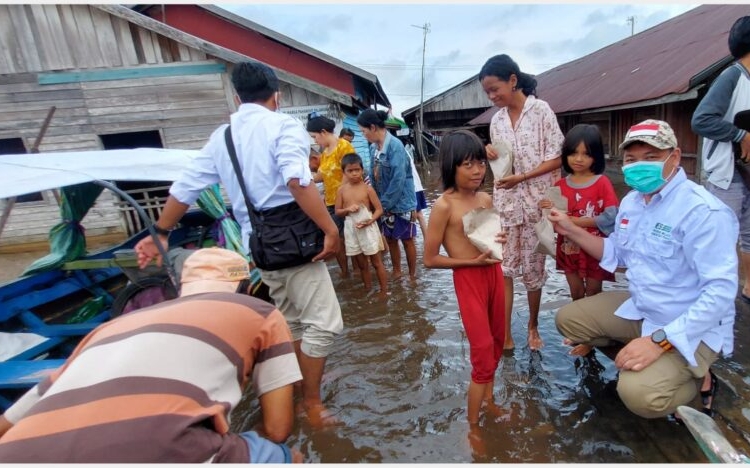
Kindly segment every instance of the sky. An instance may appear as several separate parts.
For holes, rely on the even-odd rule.
[[[391,103],[393,115],[400,118],[401,112],[420,104],[424,25],[429,24],[425,47],[424,96],[426,100],[477,74],[487,59],[501,53],[509,54],[518,64],[522,72],[537,74],[586,55],[631,35],[631,30],[636,34],[698,6],[686,3],[468,3],[462,4],[440,3],[281,3],[273,4],[217,4],[222,8],[298,41],[338,59],[376,75]]]

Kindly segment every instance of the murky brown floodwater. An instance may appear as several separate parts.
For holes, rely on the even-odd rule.
[[[531,353],[525,345],[528,313],[523,285],[515,288],[513,331],[517,349],[503,358],[495,378],[495,401],[508,412],[502,417],[485,416],[480,420],[482,444],[469,444],[466,416],[466,394],[470,376],[469,349],[457,309],[450,270],[428,270],[421,267],[422,233],[417,240],[419,266],[416,286],[405,279],[391,284],[391,295],[386,305],[363,293],[359,278],[340,279],[334,261],[330,267],[344,315],[345,328],[328,360],[322,388],[325,403],[345,423],[342,427],[313,430],[304,418],[299,418],[289,444],[302,452],[308,462],[336,463],[387,462],[391,463],[412,462],[707,462],[686,428],[674,426],[665,420],[644,420],[630,413],[618,399],[615,389],[616,370],[610,360],[597,353],[595,360],[569,357],[552,320],[558,307],[570,300],[564,276],[554,271],[554,261],[549,258],[547,266],[550,277],[543,291],[540,332],[545,344],[543,351]],[[258,407],[249,397],[234,413],[233,429],[250,430],[259,419]],[[435,169],[429,178],[423,176],[429,204],[439,195]],[[618,274],[618,282],[606,288],[626,288],[623,275]]]
[[[664,420],[645,420],[632,414],[623,406],[616,394],[616,370],[610,360],[597,352],[595,359],[570,358],[552,321],[557,308],[569,300],[566,278],[554,270],[554,261],[548,258],[549,279],[543,291],[540,332],[545,344],[543,351],[531,353],[526,346],[527,309],[524,287],[516,285],[512,327],[517,349],[503,358],[495,378],[495,401],[507,412],[502,416],[483,416],[480,422],[481,443],[469,444],[466,416],[466,396],[470,375],[469,350],[456,305],[450,270],[426,270],[421,266],[422,236],[417,238],[419,269],[415,286],[405,279],[391,283],[388,303],[379,303],[372,294],[364,294],[358,278],[340,279],[334,261],[329,264],[344,315],[345,327],[328,362],[322,388],[325,403],[344,422],[342,426],[319,430],[312,429],[304,417],[299,418],[288,443],[303,453],[307,462],[337,463],[384,462],[452,463],[457,462],[707,462],[686,428],[675,426]],[[250,430],[259,420],[257,400],[249,393],[233,415],[233,430]],[[0,257],[0,271],[31,262],[25,255],[7,255]],[[429,177],[422,170],[429,204],[439,195],[435,169]],[[742,403],[732,410],[729,392],[718,397],[721,411],[742,411]],[[624,276],[618,273],[618,283],[606,284],[604,289],[626,288]],[[744,377],[747,367],[730,361]]]

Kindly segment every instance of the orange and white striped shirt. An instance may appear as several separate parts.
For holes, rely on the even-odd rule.
[[[184,297],[125,315],[100,326],[84,338],[64,366],[29,391],[4,414],[14,426],[0,439],[0,462],[164,462],[183,463],[217,461],[241,463],[249,461],[247,444],[240,436],[229,432],[230,413],[236,407],[246,387],[251,381],[257,396],[300,380],[301,376],[288,326],[282,315],[273,305],[245,295],[230,293],[207,293]]]

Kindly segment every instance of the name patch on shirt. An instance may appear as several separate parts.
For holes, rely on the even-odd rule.
[[[670,240],[672,237],[671,235],[672,227],[661,223],[656,223],[651,233],[652,237],[658,238],[666,240]]]

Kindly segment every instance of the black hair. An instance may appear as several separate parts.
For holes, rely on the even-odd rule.
[[[264,102],[270,98],[273,94],[279,90],[279,82],[277,77],[273,70],[268,66],[259,62],[241,62],[234,65],[231,77],[233,85],[242,103],[253,103]]]
[[[455,189],[455,180],[456,168],[465,161],[471,161],[476,160],[483,161],[487,160],[486,150],[484,145],[477,135],[467,130],[457,130],[449,133],[442,138],[438,153],[440,162],[442,184],[444,190]]]
[[[316,116],[308,119],[306,126],[306,130],[309,132],[321,133],[324,130],[330,133],[333,133],[335,126],[335,122],[331,119],[327,117],[323,116]]]
[[[740,59],[750,52],[750,16],[744,16],[737,19],[730,29],[728,37],[728,44],[731,55],[736,59]]]
[[[360,156],[356,153],[348,153],[342,157],[341,162],[341,167],[342,171],[345,170],[346,166],[349,165],[359,164],[364,170],[363,162]]]
[[[376,111],[373,109],[366,109],[361,112],[357,118],[357,122],[361,127],[368,128],[372,125],[381,128],[385,128],[385,122],[388,118],[388,112],[381,110]]]
[[[488,76],[494,76],[501,80],[506,82],[510,80],[511,75],[515,75],[517,79],[517,83],[516,87],[522,91],[525,96],[533,95],[536,96],[536,91],[537,81],[533,76],[526,73],[521,72],[519,67],[516,62],[506,54],[502,54],[494,56],[487,60],[480,70],[479,77],[480,81]]]
[[[583,143],[587,152],[594,160],[591,167],[591,171],[595,174],[602,174],[605,169],[605,159],[602,139],[598,126],[591,124],[578,124],[569,130],[565,136],[562,146],[561,156],[563,169],[570,174],[574,172],[568,162],[567,157],[575,153],[579,144]]]
[[[347,127],[343,127],[340,132],[339,137],[348,136],[354,137],[355,135],[354,131],[351,129]]]

